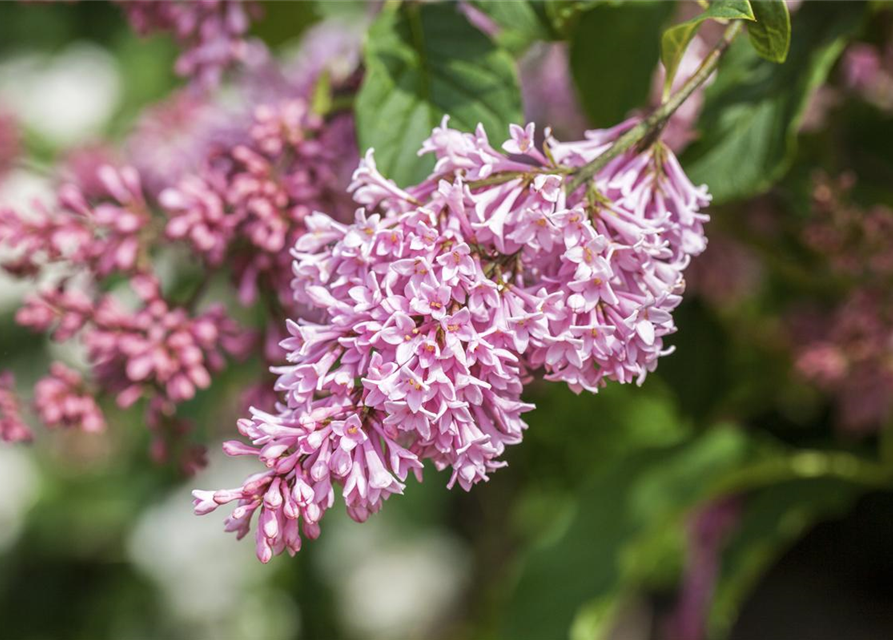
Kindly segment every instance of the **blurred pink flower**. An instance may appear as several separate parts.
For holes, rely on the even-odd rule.
[[[104,417],[93,396],[86,388],[82,376],[59,362],[51,364],[49,376],[42,378],[35,386],[34,404],[41,419],[48,427],[60,427],[80,429],[85,432],[94,433],[103,431],[106,425]]]
[[[175,70],[179,75],[194,79],[200,87],[211,88],[219,83],[224,72],[234,65],[260,61],[266,57],[266,48],[260,41],[248,38],[247,34],[251,21],[259,16],[260,6],[258,2],[239,0],[118,0],[118,4],[126,14],[134,30],[143,35],[158,32],[170,33],[177,41],[183,50],[176,62]]]

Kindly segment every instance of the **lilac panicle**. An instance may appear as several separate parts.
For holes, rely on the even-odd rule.
[[[174,68],[179,75],[194,79],[201,87],[212,88],[219,83],[224,72],[232,66],[264,58],[267,51],[261,42],[246,37],[252,20],[259,15],[260,8],[258,3],[244,0],[118,0],[119,5],[125,13],[133,29],[143,35],[160,32],[172,34],[182,49]]]
[[[261,288],[273,289],[286,307],[292,304],[288,249],[304,231],[304,220],[315,210],[326,210],[341,218],[347,199],[339,188],[339,165],[352,156],[352,137],[343,135],[337,122],[345,116],[335,116],[334,121],[327,122],[312,112],[304,98],[292,98],[257,106],[247,128],[246,140],[213,152],[201,170],[182,179],[177,185],[162,192],[159,200],[169,217],[165,234],[172,240],[185,240],[214,268],[226,260],[232,263],[242,304],[253,304]]]
[[[834,305],[817,308],[801,314],[791,324],[796,369],[806,379],[828,394],[834,402],[840,426],[852,433],[867,434],[876,432],[893,417],[893,342],[890,338],[890,323],[893,318],[893,305],[889,293],[890,278],[893,274],[893,257],[889,249],[893,236],[893,210],[884,205],[875,205],[866,209],[854,203],[849,195],[856,182],[855,174],[847,172],[833,180],[824,175],[816,175],[810,221],[800,229],[803,243],[814,252],[822,279],[849,284],[848,294]]]
[[[482,128],[471,134],[452,130],[445,119],[421,148],[438,159],[430,179],[403,190],[378,172],[371,150],[357,169],[350,190],[360,207],[349,225],[317,212],[304,220],[308,231],[295,242],[292,288],[296,302],[317,312],[317,320],[288,321],[287,363],[274,369],[281,401],[273,412],[255,410],[239,424],[239,433],[251,443],[226,442],[226,454],[257,456],[266,468],[235,489],[194,492],[196,513],[205,514],[228,502],[237,504],[225,527],[242,537],[249,533],[254,513],[257,556],[265,563],[278,553],[299,551],[302,536],[316,538],[321,518],[340,490],[351,518],[362,522],[402,489],[410,472],[420,480],[423,460],[450,472],[448,484],[468,489],[502,466],[505,447],[519,443],[527,426],[521,415],[534,407],[521,399],[524,386],[537,370],[577,391],[596,391],[609,380],[641,383],[668,350],[662,340],[675,330],[672,315],[685,286],[682,274],[691,257],[704,249],[706,188],[691,185],[673,154],[659,143],[641,153],[627,152],[608,164],[587,187],[567,195],[565,187],[571,171],[603,153],[633,120],[608,130],[589,132],[583,141],[563,144],[548,136],[543,151],[534,144],[534,126],[512,126],[502,152],[491,146]]]
[[[86,387],[82,375],[57,362],[51,365],[49,375],[43,378],[36,384],[34,402],[38,413],[43,423],[49,427],[75,428],[90,433],[102,432],[105,428],[105,419],[92,394]]]

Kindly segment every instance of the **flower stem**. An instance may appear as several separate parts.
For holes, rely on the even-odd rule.
[[[742,21],[734,21],[726,29],[720,41],[704,60],[698,69],[681,88],[646,118],[619,137],[611,147],[601,155],[577,170],[567,185],[567,192],[572,193],[591,178],[612,160],[638,144],[647,137],[660,129],[672,115],[697,88],[702,85],[715,70],[721,58],[742,27]]]

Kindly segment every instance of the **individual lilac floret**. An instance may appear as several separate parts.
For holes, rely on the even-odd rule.
[[[20,406],[15,393],[13,376],[9,371],[0,372],[0,440],[8,443],[25,442],[31,441],[33,437],[32,432],[21,416]]]
[[[87,389],[82,376],[61,363],[57,362],[51,365],[49,375],[43,378],[36,384],[34,401],[38,414],[45,425],[52,427],[74,428],[90,433],[96,433],[104,431],[106,425],[104,417],[93,396]]]
[[[288,322],[289,337],[282,342],[289,364],[275,368],[282,400],[273,414],[255,410],[238,428],[251,443],[229,442],[223,448],[228,454],[257,456],[267,468],[234,490],[195,492],[196,513],[204,514],[227,502],[238,502],[226,528],[246,536],[255,511],[257,554],[264,563],[281,551],[297,552],[301,535],[316,538],[320,519],[339,489],[352,518],[362,522],[392,494],[402,493],[409,471],[420,478],[423,460],[450,471],[449,485],[469,489],[502,465],[505,447],[519,443],[527,426],[520,415],[534,408],[520,399],[525,383],[540,369],[547,379],[566,381],[574,391],[597,391],[608,380],[641,382],[667,351],[662,339],[675,330],[671,313],[684,289],[683,270],[704,245],[706,190],[691,185],[672,153],[659,143],[643,153],[625,153],[606,166],[588,186],[568,195],[565,184],[574,169],[602,154],[633,122],[589,134],[583,142],[561,144],[548,136],[546,150],[536,148],[533,125],[512,128],[506,156],[491,146],[482,128],[470,135],[449,128],[445,121],[422,146],[438,158],[432,178],[404,191],[378,172],[371,152],[360,164],[350,188],[361,207],[349,226],[318,213],[306,219],[307,232],[295,243],[292,287],[296,301],[320,313],[319,322]]]

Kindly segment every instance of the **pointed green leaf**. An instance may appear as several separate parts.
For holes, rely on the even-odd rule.
[[[661,40],[661,59],[666,70],[666,88],[671,86],[680,62],[690,42],[703,22],[707,20],[743,20],[754,21],[755,17],[751,4],[748,0],[719,0],[710,4],[708,8],[701,14],[687,21],[665,30]]]
[[[657,36],[672,14],[676,3],[663,1],[636,1],[617,5],[603,4],[590,9],[581,15],[573,31],[570,46],[570,67],[581,103],[591,123],[596,126],[610,126],[622,120],[633,109],[645,106],[651,89],[654,70],[659,58],[659,42]]]
[[[767,189],[783,175],[792,162],[796,149],[798,127],[813,91],[823,82],[851,36],[861,24],[867,6],[860,2],[830,3],[805,3],[793,18],[793,30],[795,34],[786,63],[781,66],[760,58],[746,41],[735,42],[721,64],[715,82],[706,89],[704,108],[698,122],[699,138],[684,154],[683,163],[694,183],[707,183],[715,204],[756,194]]]
[[[477,29],[450,3],[404,4],[385,8],[370,28],[365,49],[366,74],[355,107],[358,136],[361,149],[375,148],[377,165],[385,175],[404,185],[419,181],[428,175],[433,166],[433,157],[418,158],[417,151],[445,114],[449,114],[451,126],[469,131],[481,123],[489,135],[499,140],[507,136],[508,124],[522,120],[520,93],[513,58]]]
[[[791,41],[791,24],[789,12],[785,0],[752,0],[751,5],[757,22],[748,25],[748,34],[752,45],[760,56],[772,62],[782,63],[786,60]]]

